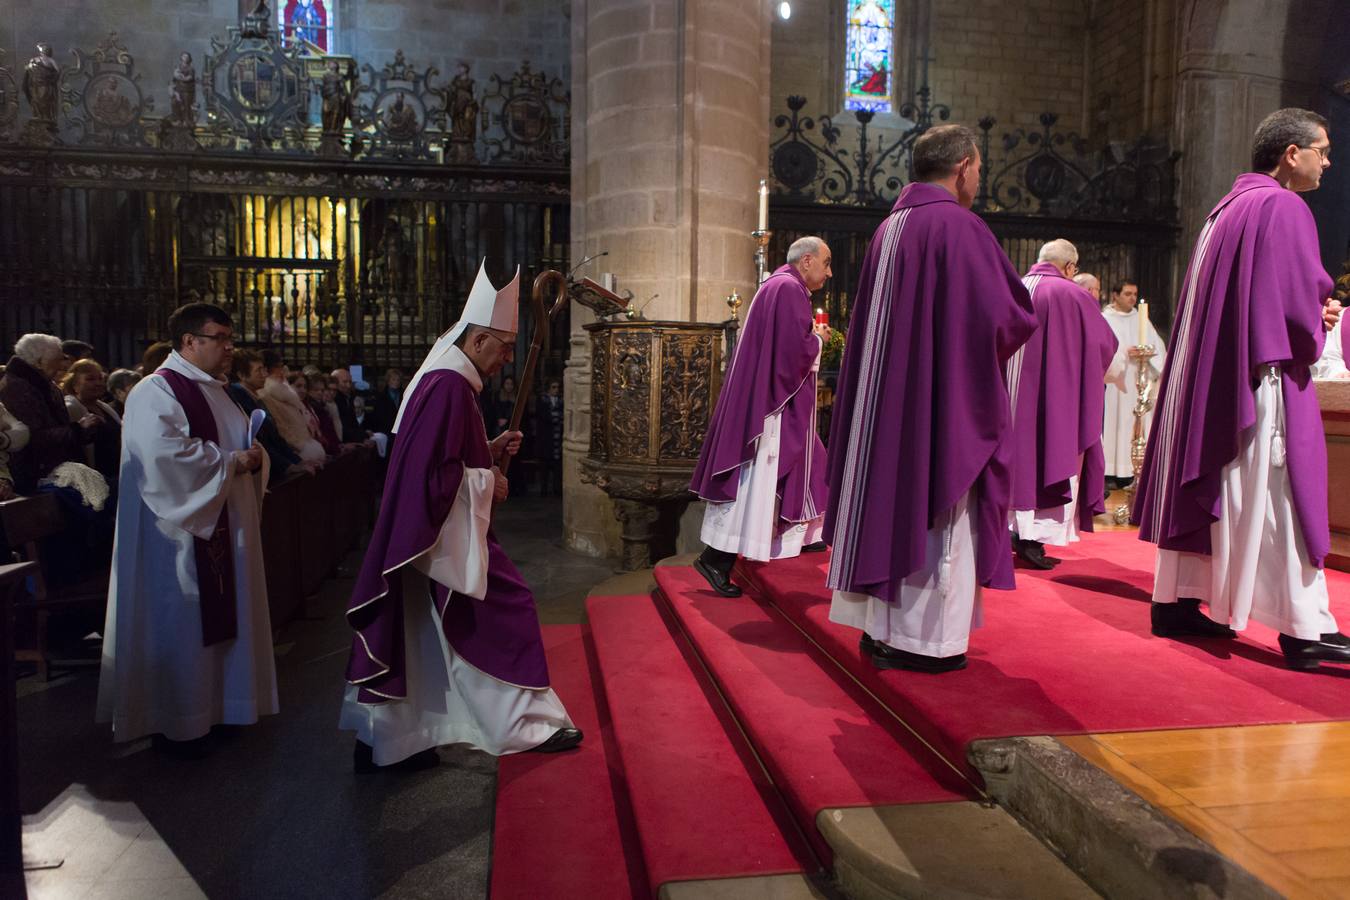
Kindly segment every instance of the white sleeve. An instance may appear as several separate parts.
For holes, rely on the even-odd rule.
[[[490,523],[495,482],[492,470],[466,467],[457,494],[435,545],[411,563],[416,569],[447,588],[481,600],[485,597],[488,565],[487,531]]]
[[[1104,380],[1106,384],[1115,386],[1123,393],[1128,393],[1129,389],[1127,382],[1126,375],[1128,368],[1127,348],[1123,345],[1119,345],[1105,374]]]
[[[154,515],[202,539],[209,539],[227,500],[235,470],[233,454],[212,443],[190,436],[186,416],[168,384],[160,377],[150,376],[128,396],[122,439],[124,447],[123,490],[136,485],[143,501]]]

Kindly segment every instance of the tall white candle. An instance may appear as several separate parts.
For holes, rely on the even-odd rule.
[[[1144,346],[1147,344],[1149,319],[1148,314],[1148,302],[1141,299],[1138,304],[1139,314],[1139,325],[1138,346]]]
[[[766,180],[761,179],[759,183],[758,231],[767,231],[768,201],[769,193]]]

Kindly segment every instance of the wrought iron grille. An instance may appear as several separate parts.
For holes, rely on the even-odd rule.
[[[1121,279],[1138,282],[1142,295],[1156,301],[1161,326],[1170,321],[1175,243],[1179,232],[1175,169],[1179,155],[1163,145],[1144,140],[1094,150],[1077,134],[1056,129],[1058,116],[1044,112],[1037,130],[1016,129],[995,139],[996,120],[987,116],[977,123],[982,162],[980,191],[972,208],[985,219],[1020,272],[1031,267],[1041,243],[1063,236],[1079,248],[1081,268],[1098,276],[1104,292]],[[808,101],[799,95],[786,98],[787,111],[773,120],[779,134],[770,146],[770,165],[776,189],[771,201],[769,260],[783,260],[790,242],[808,233],[826,238],[834,255],[834,276],[816,299],[836,323],[846,324],[855,280],[873,234],[910,178],[913,146],[923,132],[949,118],[949,110],[925,87],[899,112],[908,124],[900,130],[877,135],[870,112],[857,112],[857,131],[847,140],[842,126],[830,117],[807,115]]]
[[[375,168],[368,164],[276,163],[243,166],[205,159],[169,161],[152,154],[109,161],[105,155],[56,150],[19,154],[0,149],[0,344],[9,346],[19,334],[35,330],[88,339],[114,364],[135,363],[147,343],[161,339],[168,311],[194,297],[220,304],[234,315],[241,345],[279,347],[292,362],[408,367],[420,361],[432,339],[456,319],[481,259],[487,258],[494,281],[502,284],[520,265],[524,285],[542,268],[564,266],[569,239],[566,175],[552,170],[494,170],[491,177],[476,169]],[[553,348],[565,348],[566,323],[560,323]],[[521,342],[528,344],[531,325],[522,317]]]

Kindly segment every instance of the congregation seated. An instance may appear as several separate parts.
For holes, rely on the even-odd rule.
[[[327,377],[317,371],[313,373],[300,376],[305,379],[305,392],[306,405],[311,415],[311,427],[318,427],[316,438],[329,456],[338,455],[342,449],[336,423],[330,416],[326,403],[328,392]]]
[[[123,415],[125,410],[125,400],[130,391],[141,379],[142,375],[134,370],[124,368],[115,370],[109,374],[107,379],[108,403],[119,416]]]
[[[85,462],[100,473],[111,484],[117,481],[121,450],[121,416],[104,398],[106,391],[106,379],[102,366],[93,359],[83,358],[73,364],[62,381],[66,409],[72,423],[77,423],[92,415],[98,422],[91,431],[92,439],[84,448]]]
[[[369,414],[370,420],[365,426],[369,431],[392,434],[403,396],[403,373],[394,367],[386,371],[383,385],[375,393]]]
[[[307,407],[287,380],[288,370],[280,354],[275,351],[265,350],[262,355],[263,364],[267,374],[260,396],[268,413],[274,420],[281,437],[307,467],[316,468],[323,464],[327,456],[322,446],[310,433]]]
[[[234,354],[232,365],[232,379],[226,390],[237,404],[248,414],[265,407],[260,393],[268,380],[261,354],[247,350],[237,350]],[[312,468],[303,463],[298,453],[286,443],[279,431],[275,418],[269,414],[260,429],[257,438],[268,455],[270,463],[270,478],[274,482],[286,476],[312,473]]]
[[[16,495],[13,478],[9,466],[10,453],[22,450],[28,444],[30,433],[28,427],[12,415],[4,406],[0,403],[0,501],[12,500]]]
[[[0,379],[0,403],[19,421],[28,427],[30,435],[28,445],[22,450],[12,454],[9,462],[15,490],[20,494],[32,494],[37,488],[39,482],[64,463],[84,461],[83,446],[93,440],[93,432],[100,421],[92,415],[86,415],[76,422],[71,421],[60,392],[51,380],[68,368],[59,338],[43,334],[26,334],[16,342],[14,353],[7,365],[4,377]]]

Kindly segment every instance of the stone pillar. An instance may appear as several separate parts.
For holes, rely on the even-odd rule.
[[[1204,0],[1183,0],[1179,7],[1180,49],[1177,69],[1175,114],[1176,146],[1183,151],[1180,167],[1180,205],[1183,230],[1177,264],[1184,268],[1196,236],[1213,205],[1227,193],[1237,175],[1250,169],[1251,139],[1260,120],[1281,106],[1310,106],[1316,91],[1317,70],[1306,58],[1308,48],[1321,48],[1320,34],[1330,22],[1330,5],[1326,0],[1232,0],[1223,4]]]
[[[608,252],[580,274],[614,273],[619,291],[630,290],[646,318],[688,321],[721,321],[729,316],[724,298],[735,289],[748,299],[754,288],[753,242],[748,234],[755,228],[757,183],[767,172],[770,0],[573,0],[572,258],[575,262],[600,251]],[[621,544],[612,504],[597,488],[579,482],[579,462],[590,446],[590,363],[588,338],[580,326],[591,320],[585,310],[576,310],[565,380],[564,503],[565,540],[570,549],[594,555],[616,555]]]

